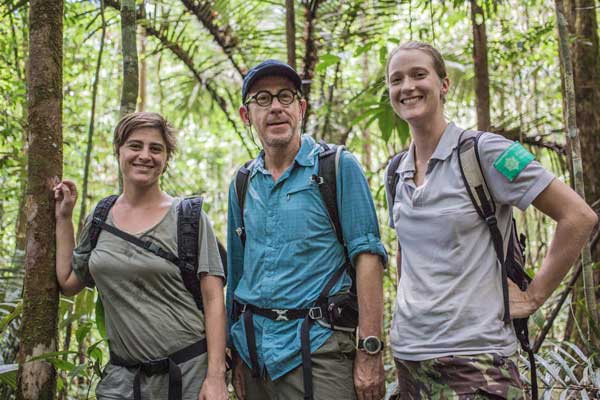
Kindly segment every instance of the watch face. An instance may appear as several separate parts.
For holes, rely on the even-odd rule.
[[[364,341],[364,347],[366,351],[367,352],[372,354],[380,351],[381,343],[379,339],[375,337],[366,337]]]

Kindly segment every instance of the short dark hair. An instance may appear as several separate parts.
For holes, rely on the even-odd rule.
[[[153,112],[133,112],[122,117],[115,128],[114,132],[113,145],[115,153],[119,157],[119,149],[127,140],[134,131],[141,128],[153,128],[158,129],[166,145],[167,159],[167,164],[176,150],[177,146],[175,135],[175,130],[167,120],[160,114]]]

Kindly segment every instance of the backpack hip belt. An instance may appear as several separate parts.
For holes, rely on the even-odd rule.
[[[234,311],[236,318],[242,317],[246,336],[246,340],[251,363],[252,376],[258,379],[260,375],[253,318],[254,313],[275,321],[288,321],[296,319],[303,319],[300,336],[304,390],[304,399],[309,400],[313,398],[311,348],[310,329],[316,321],[326,320],[329,328],[335,330],[354,330],[356,325],[353,321],[349,323],[350,327],[338,327],[332,314],[333,305],[329,304],[329,292],[347,269],[351,267],[349,263],[345,263],[342,267],[338,269],[328,281],[312,307],[304,309],[273,309],[261,308],[250,304],[246,304],[234,301]]]
[[[110,354],[110,363],[117,366],[137,369],[134,379],[133,388],[134,400],[142,400],[141,391],[141,374],[149,377],[155,375],[169,374],[168,400],[182,400],[182,374],[178,364],[183,363],[207,352],[207,343],[206,339],[202,339],[164,358],[138,363],[131,363],[124,360],[111,351]]]

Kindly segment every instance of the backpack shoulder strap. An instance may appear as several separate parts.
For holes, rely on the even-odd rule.
[[[386,176],[387,178],[385,182],[386,198],[388,204],[388,210],[390,221],[394,220],[393,219],[393,205],[398,184],[399,180],[399,176],[396,172],[401,162],[408,151],[404,150],[394,156],[391,160],[386,170]]]
[[[501,265],[503,298],[504,304],[504,312],[503,319],[506,323],[510,322],[510,315],[508,299],[508,289],[506,281],[507,277],[507,266],[505,261],[504,244],[502,235],[498,227],[495,213],[496,211],[496,206],[486,181],[481,164],[479,152],[479,140],[483,132],[471,131],[463,131],[459,137],[458,148],[458,157],[460,169],[464,184],[474,207],[479,215],[485,222],[490,232],[497,257]]]
[[[199,280],[197,275],[198,265],[198,254],[199,248],[198,244],[199,240],[198,235],[203,203],[203,197],[191,197],[182,199],[177,208],[177,251],[179,260],[182,266],[187,266],[187,268],[180,268],[182,279],[185,286],[192,295],[197,306],[201,311],[203,308]]]
[[[494,216],[496,208],[494,200],[489,189],[481,166],[478,146],[479,140],[483,132],[471,131],[464,131],[460,134],[458,148],[459,164],[463,180],[468,193],[477,212],[484,220],[489,217]]]
[[[312,177],[317,180],[319,189],[337,238],[340,243],[345,247],[337,203],[337,176],[339,172],[339,162],[344,146],[338,145],[331,145],[324,142],[320,141],[323,151],[319,154],[318,167],[318,177]]]
[[[95,208],[92,217],[92,221],[89,232],[89,236],[91,245],[91,250],[95,249],[102,228],[101,224],[105,222],[111,209],[115,203],[118,198],[118,195],[111,195],[106,197],[99,201],[99,202]]]
[[[250,177],[250,169],[255,160],[253,159],[248,161],[241,166],[236,173],[235,180],[235,192],[240,210],[240,226],[236,228],[236,234],[239,236],[243,246],[245,246],[245,242],[246,236],[244,218],[244,209],[246,194]]]

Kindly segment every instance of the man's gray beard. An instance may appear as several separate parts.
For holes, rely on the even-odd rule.
[[[280,148],[284,148],[288,146],[294,139],[298,139],[299,141],[299,133],[298,131],[289,136],[284,137],[286,138],[265,139],[265,143],[263,143],[263,147],[264,147],[266,143],[269,147]]]

